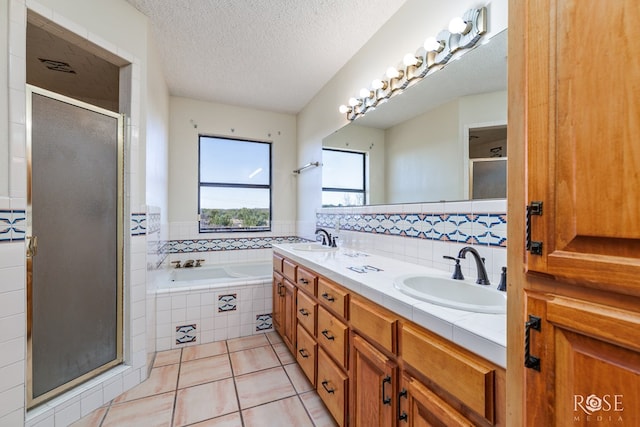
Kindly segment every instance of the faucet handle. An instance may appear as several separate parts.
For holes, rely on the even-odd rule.
[[[203,259],[197,259],[196,262],[195,267],[200,267],[205,260]]]
[[[175,268],[181,268],[181,261],[177,260],[179,261],[172,261],[171,264],[175,264]]]
[[[449,259],[455,261],[454,272],[452,276],[452,279],[459,280],[464,280],[464,278],[463,274],[461,270],[460,261],[460,259],[445,255],[445,256],[442,257],[445,259]]]

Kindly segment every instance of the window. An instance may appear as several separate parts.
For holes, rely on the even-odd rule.
[[[322,180],[322,205],[325,207],[338,206],[358,206],[366,204],[365,185],[365,153],[324,148],[322,160],[323,165]]]
[[[271,143],[199,135],[199,232],[269,231],[271,222]]]

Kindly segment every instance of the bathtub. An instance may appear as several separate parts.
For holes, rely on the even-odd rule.
[[[240,282],[249,282],[270,280],[272,273],[272,262],[254,262],[252,263],[222,264],[199,267],[181,268],[175,268],[170,271],[168,280],[158,285],[157,290],[168,289],[176,289],[186,287],[192,288],[200,286],[207,287],[225,286],[238,284]]]
[[[165,270],[156,282],[156,352],[178,348],[187,345],[201,344],[273,331],[272,316],[272,261],[257,261],[248,263],[234,263]]]

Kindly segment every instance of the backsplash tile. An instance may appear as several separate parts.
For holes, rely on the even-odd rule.
[[[181,240],[171,240],[168,242],[168,252],[172,254],[179,253],[206,252],[257,249],[270,249],[273,243],[296,243],[302,239],[294,236],[285,236],[283,237],[227,238],[207,239]]]
[[[131,213],[130,220],[130,226],[131,236],[138,236],[147,234],[147,216],[146,211],[142,213]]]

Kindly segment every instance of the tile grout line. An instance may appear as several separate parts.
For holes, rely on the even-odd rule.
[[[237,387],[236,382],[236,377],[231,359],[231,352],[228,344],[228,340],[225,340],[225,346],[227,350],[227,354],[229,365],[231,369],[232,378],[236,400],[238,407],[238,413],[240,417],[241,425],[243,427],[245,427],[244,419],[241,406]]]
[[[178,372],[176,378],[176,382],[174,392],[174,400],[172,409],[171,420],[171,426],[174,426],[175,420],[175,416],[177,401],[178,388],[180,379],[180,375],[182,366],[182,360],[184,347],[180,348],[180,357],[178,365]]]

